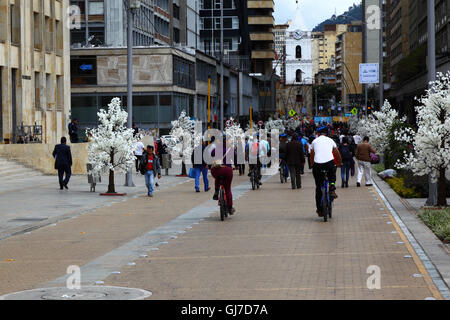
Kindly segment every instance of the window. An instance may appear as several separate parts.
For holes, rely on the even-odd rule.
[[[89,15],[103,15],[104,13],[104,5],[103,0],[99,1],[96,1],[90,0],[89,5],[89,12],[88,10]]]
[[[174,28],[174,42],[176,43],[180,43],[180,30],[178,28]]]
[[[194,63],[188,61],[178,57],[174,56],[173,70],[174,74],[173,81],[174,85],[190,89],[195,89],[195,74]]]
[[[55,97],[54,83],[53,83],[51,74],[46,74],[46,91],[47,105],[47,109],[52,110],[55,105],[54,97]]]
[[[40,93],[41,95],[40,86],[40,74],[37,72],[35,72],[34,83],[35,81],[35,108],[36,110],[40,110],[41,108],[41,104]]]
[[[41,33],[42,35],[41,19],[41,15],[38,13],[34,13],[34,48],[40,50],[42,49],[42,38]]]
[[[21,37],[20,16],[20,8],[18,4],[14,5],[10,5],[10,14],[11,32],[11,36],[10,34],[11,39],[11,43],[15,45],[19,45],[21,41]],[[19,3],[18,0],[17,3]]]
[[[302,53],[301,46],[296,46],[296,59],[301,59],[302,57]]]
[[[0,42],[5,42],[7,39],[7,24],[6,26],[7,21],[7,17],[6,2],[5,4],[2,0],[0,3]]]
[[[51,52],[54,50],[53,33],[54,35],[53,28],[54,28],[53,24],[53,20],[47,17],[45,17],[45,27],[46,47],[46,51],[50,53]]]
[[[302,71],[299,69],[297,69],[296,72],[296,82],[302,82]]]
[[[82,56],[78,57],[74,56],[71,59],[71,81],[72,85],[97,85],[97,75],[96,56]]]
[[[60,21],[56,21],[56,54],[62,56],[63,54],[63,29],[62,25],[64,23]]]
[[[179,20],[180,18],[180,7],[178,5],[174,3],[173,6],[173,16],[174,18]]]
[[[64,85],[63,76],[56,76],[56,106],[57,110],[63,110],[64,108]]]

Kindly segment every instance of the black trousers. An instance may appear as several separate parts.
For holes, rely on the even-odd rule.
[[[68,165],[63,165],[65,166],[60,166],[58,169],[58,173],[59,183],[60,187],[64,187],[63,186],[68,184],[71,176],[71,167]],[[64,175],[65,173],[65,177],[64,179]]]
[[[301,179],[302,165],[300,164],[296,164],[298,165],[288,165],[290,173],[292,189],[299,188],[301,188]]]
[[[245,173],[245,164],[238,164],[239,172],[239,174],[244,175]]]
[[[141,161],[142,157],[142,155],[135,155],[136,159],[135,158],[136,171],[139,172],[140,170],[139,166],[140,166]]]
[[[319,164],[314,162],[313,169],[313,175],[315,180],[316,188],[316,206],[317,210],[320,210],[321,206],[322,191],[321,191],[324,181],[324,174],[322,173],[323,169],[327,171],[329,182],[334,185],[336,181],[336,172],[337,168],[333,160],[326,163]]]

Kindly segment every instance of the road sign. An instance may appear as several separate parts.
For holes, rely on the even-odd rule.
[[[368,63],[366,64],[360,64],[359,67],[359,83],[362,84],[370,84],[379,83],[379,64],[377,63]]]
[[[289,111],[289,115],[292,117],[296,115],[296,112],[292,109]]]
[[[80,66],[80,69],[83,71],[92,71],[93,69],[93,65],[91,64],[84,64]]]
[[[358,112],[358,110],[356,107],[352,109],[351,112],[354,116],[356,116]]]

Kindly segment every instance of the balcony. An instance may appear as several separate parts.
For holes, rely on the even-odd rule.
[[[251,58],[254,59],[267,59],[274,60],[275,58],[275,54],[273,50],[254,50],[253,49]]]
[[[272,9],[273,12],[274,8],[274,1],[272,0],[248,0],[247,3],[248,8],[251,9]]]
[[[251,41],[270,41],[274,42],[275,41],[275,37],[273,33],[265,32],[267,33],[251,33],[250,36]]]
[[[248,24],[251,25],[269,25],[273,26],[274,24],[274,18],[271,16],[251,16],[253,17],[248,17]]]

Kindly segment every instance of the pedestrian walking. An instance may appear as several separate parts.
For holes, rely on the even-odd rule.
[[[348,183],[350,175],[350,171],[354,155],[352,149],[346,136],[345,135],[342,139],[342,143],[339,147],[339,151],[341,155],[342,161],[341,173],[342,183],[341,187],[344,188],[348,188]]]
[[[55,160],[55,164],[54,168],[58,170],[58,174],[60,189],[61,191],[64,188],[68,189],[68,185],[71,175],[72,157],[70,147],[66,145],[67,139],[63,136],[60,141],[61,143],[55,146],[54,150],[52,154]]]
[[[239,170],[239,176],[243,176],[245,173],[245,143],[240,136],[239,138],[238,136],[237,141],[236,151],[238,155],[238,161],[237,165]],[[239,163],[240,158],[241,159],[243,160],[243,163]]]
[[[203,141],[202,145],[197,146],[194,150],[191,156],[191,163],[192,161],[195,177],[195,188],[196,192],[200,192],[200,176],[203,175],[204,191],[206,192],[210,190],[208,176],[208,166],[204,159],[204,155],[203,154],[206,147],[206,143],[207,142]],[[197,158],[201,156],[198,160]]]
[[[371,174],[371,153],[375,154],[376,152],[373,147],[369,143],[369,137],[365,136],[363,142],[357,145],[356,152],[356,158],[358,161],[358,168],[357,187],[360,187],[363,175],[365,176],[365,180],[366,186],[372,186],[373,184]]]
[[[140,171],[139,167],[141,162],[145,146],[144,145],[142,141],[139,141],[135,143],[135,149],[134,153],[136,158],[135,160],[136,172],[139,173]]]
[[[77,143],[79,142],[78,133],[78,119],[76,118],[71,122],[69,123],[68,128],[69,136],[71,144],[72,143]]]
[[[159,159],[154,153],[154,147],[148,144],[147,148],[142,157],[141,166],[141,174],[145,175],[145,183],[148,190],[148,196],[153,198],[153,194],[155,177],[161,178],[161,174],[160,163]]]
[[[292,140],[287,144],[286,153],[287,164],[290,171],[292,189],[301,189],[301,170],[305,163],[303,148],[303,144],[298,141],[298,135],[293,133]]]

